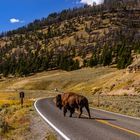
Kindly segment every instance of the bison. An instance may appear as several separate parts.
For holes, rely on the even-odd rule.
[[[72,92],[68,93],[58,94],[56,97],[56,106],[60,109],[64,108],[63,109],[63,113],[65,117],[68,109],[70,112],[70,117],[72,117],[72,115],[75,111],[75,109],[76,109],[80,110],[79,119],[81,116],[82,112],[82,108],[85,107],[88,113],[89,118],[91,118],[89,107],[88,101],[87,98],[81,95],[75,94],[77,93],[70,93]]]

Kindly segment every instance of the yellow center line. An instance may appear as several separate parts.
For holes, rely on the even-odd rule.
[[[125,128],[112,124],[107,121],[100,119],[95,119],[96,121],[107,125],[112,127],[115,128],[119,129],[124,131],[135,135],[140,136],[140,133],[135,132],[131,130]],[[83,116],[88,117],[88,115],[82,114]],[[76,112],[78,113],[77,110]]]
[[[96,121],[100,122],[112,127],[125,131],[135,135],[140,136],[140,133],[138,133],[128,129],[115,125],[103,120],[97,120],[96,118]]]

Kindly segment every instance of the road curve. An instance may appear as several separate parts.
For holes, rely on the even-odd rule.
[[[66,117],[63,116],[63,112],[57,108],[56,107],[53,101],[53,98],[43,98],[45,99],[40,99],[36,101],[34,105],[36,109],[39,114],[62,138],[62,139],[71,140],[140,140],[140,119],[125,116],[113,113],[100,110],[96,109],[90,109],[91,114],[92,118],[88,119],[85,109],[82,118],[77,118],[78,114],[76,112],[71,119],[69,116],[68,112]]]

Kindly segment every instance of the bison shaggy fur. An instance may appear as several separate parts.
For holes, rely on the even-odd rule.
[[[72,117],[72,115],[75,111],[75,109],[81,110],[80,111],[79,118],[80,118],[83,111],[82,112],[83,107],[85,107],[88,113],[89,117],[90,118],[91,118],[90,114],[89,105],[87,98],[81,95],[77,95],[79,94],[69,92],[69,93],[58,94],[56,97],[56,106],[60,109],[64,108],[63,109],[63,113],[65,117],[68,109],[70,112],[70,117]]]

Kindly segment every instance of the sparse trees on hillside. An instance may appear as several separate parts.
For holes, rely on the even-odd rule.
[[[107,66],[112,64],[116,64],[119,69],[127,67],[132,61],[133,53],[140,53],[140,40],[139,42],[140,35],[139,30],[140,26],[139,17],[139,11],[131,8],[120,6],[117,4],[113,4],[108,7],[107,5],[93,6],[85,6],[83,7],[65,10],[59,13],[53,13],[48,16],[48,18],[43,18],[39,20],[36,20],[28,25],[20,28],[16,30],[10,31],[6,33],[1,33],[0,38],[2,44],[0,47],[0,74],[7,76],[10,74],[21,76],[41,71],[53,69],[61,69],[70,71],[71,70],[79,69],[82,61],[83,61],[83,67],[93,67],[99,65]],[[113,11],[113,14],[110,12]]]

